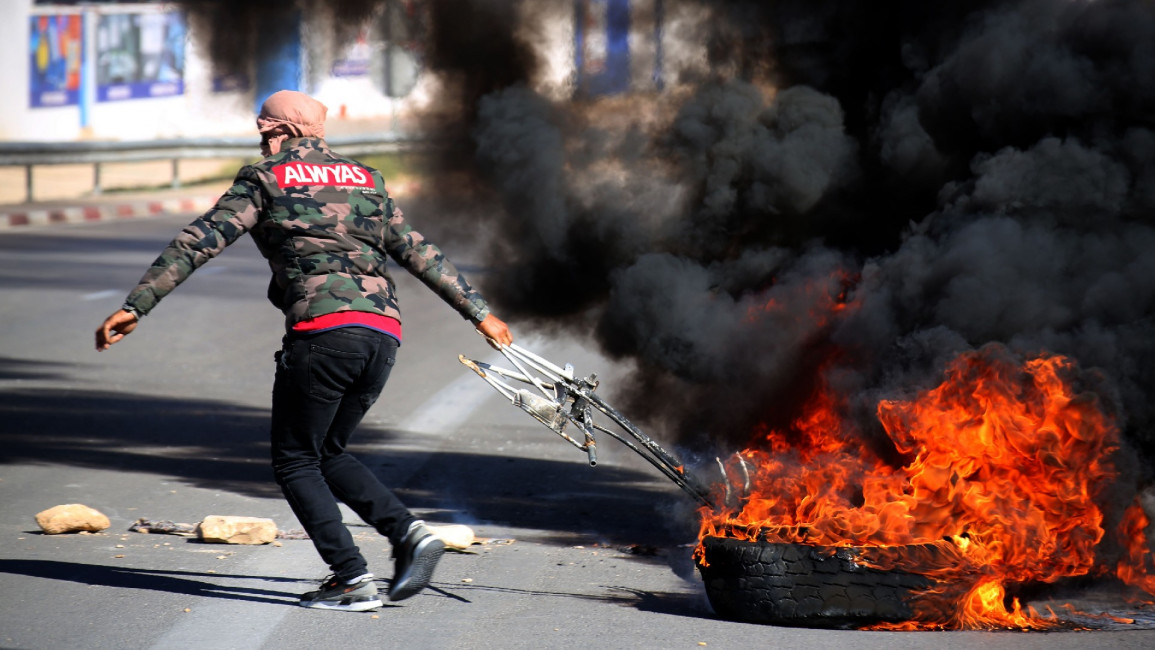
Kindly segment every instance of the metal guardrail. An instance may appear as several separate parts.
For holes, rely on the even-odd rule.
[[[180,188],[179,161],[186,158],[237,158],[256,159],[259,155],[259,141],[256,137],[234,138],[198,138],[143,141],[17,142],[0,142],[0,166],[25,166],[25,187],[26,201],[32,201],[34,194],[33,167],[43,165],[70,164],[94,164],[93,194],[101,194],[101,165],[105,163],[121,163],[160,160],[172,160],[171,187]],[[370,154],[391,153],[422,148],[431,144],[430,140],[421,136],[402,136],[395,133],[374,133],[351,136],[341,136],[326,138],[327,143],[344,154],[356,156]]]

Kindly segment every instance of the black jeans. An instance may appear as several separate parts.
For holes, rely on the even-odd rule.
[[[386,486],[364,465],[345,450],[352,433],[382,391],[394,363],[398,344],[392,337],[366,328],[350,327],[309,335],[288,334],[279,355],[273,391],[271,441],[274,475],[292,509],[322,557],[338,578],[349,579],[365,573],[368,566],[344,523],[335,496],[354,510],[361,518],[397,546],[415,517]]]

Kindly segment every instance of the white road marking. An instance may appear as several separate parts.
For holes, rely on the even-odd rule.
[[[462,375],[443,388],[423,403],[398,425],[399,430],[433,433],[448,431],[459,427],[466,422],[488,397],[497,396],[504,400],[500,393],[472,371],[461,365]],[[479,360],[489,364],[515,369],[505,356],[495,351],[487,358]],[[531,349],[545,348],[545,341],[537,336],[516,342],[522,346]]]
[[[223,596],[219,599],[190,598],[192,610],[151,645],[154,650],[183,649],[190,647],[191,639],[200,647],[238,647],[237,630],[244,630],[244,648],[260,648],[285,617],[294,610],[293,603],[275,605]],[[424,402],[397,426],[401,430],[430,433],[451,432],[465,423],[487,398],[497,393],[489,385],[462,366],[462,376],[447,385]],[[256,578],[262,575],[274,575],[286,565],[289,546],[275,553],[255,555],[233,572],[249,574]],[[303,592],[310,586],[283,582],[263,583],[256,580],[244,580],[241,587],[285,592],[296,588]],[[390,483],[403,482],[424,463],[418,460],[406,464],[406,468],[391,468]],[[340,503],[346,521],[360,521],[348,507]],[[505,358],[496,354],[486,362],[499,363]],[[293,550],[313,552],[302,544]],[[426,450],[422,455],[431,456],[434,450]]]
[[[311,545],[287,546],[272,552],[253,554],[248,560],[232,569],[232,573],[252,577],[220,579],[222,597],[213,599],[202,596],[189,596],[191,610],[154,642],[151,648],[158,650],[185,650],[191,647],[216,648],[262,648],[265,641],[287,615],[298,607],[293,600],[286,599],[283,604],[274,604],[267,601],[281,598],[260,591],[281,592],[291,596],[306,591],[314,585],[280,581],[261,581],[261,576],[276,576],[282,572],[287,564],[292,564],[291,554],[314,553]],[[206,576],[204,582],[218,582]],[[246,596],[264,600],[245,600]],[[258,590],[256,593],[241,590]],[[196,575],[187,579],[196,580]]]
[[[453,430],[464,424],[481,405],[487,397],[497,394],[495,390],[469,370],[462,366],[462,376],[450,383],[428,399],[398,425],[400,430],[435,433]],[[496,355],[485,362],[495,364],[505,360],[502,356]]]

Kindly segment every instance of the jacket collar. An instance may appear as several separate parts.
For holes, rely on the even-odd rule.
[[[299,137],[285,140],[282,146],[282,152],[287,150],[298,149],[311,149],[326,153],[332,152],[324,139],[316,137]]]

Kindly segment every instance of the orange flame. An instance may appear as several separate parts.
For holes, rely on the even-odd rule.
[[[1116,568],[1116,575],[1126,584],[1141,589],[1149,594],[1155,594],[1155,572],[1151,571],[1153,563],[1150,550],[1146,543],[1146,531],[1149,521],[1137,498],[1126,511],[1120,529],[1120,535],[1126,548],[1126,554],[1119,562]]]
[[[1095,566],[1095,549],[1104,536],[1103,514],[1095,499],[1117,474],[1109,457],[1118,447],[1118,427],[1093,394],[1075,391],[1073,362],[1058,355],[1043,355],[1018,364],[1003,347],[991,344],[978,351],[963,353],[949,365],[943,383],[911,400],[883,400],[876,409],[880,424],[905,464],[897,468],[854,441],[859,439],[843,416],[845,402],[823,386],[815,393],[800,416],[787,431],[759,429],[754,444],[724,466],[728,478],[745,496],[733,512],[702,511],[701,536],[728,536],[742,539],[870,548],[863,561],[886,570],[902,561],[902,570],[929,575],[937,586],[915,598],[912,624],[887,628],[1046,628],[1058,624],[1054,615],[1042,616],[1007,596],[1007,586],[1089,574]],[[1124,581],[1155,594],[1155,580],[1146,574],[1145,518],[1138,507],[1131,508],[1123,533],[1134,549],[1116,571]],[[887,549],[923,544],[936,551],[914,567]]]

